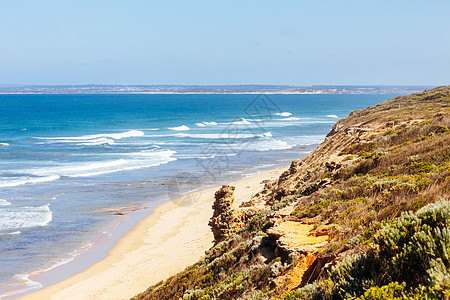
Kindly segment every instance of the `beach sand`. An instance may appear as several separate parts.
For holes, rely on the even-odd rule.
[[[36,292],[24,296],[18,299],[31,299],[35,300],[44,299],[128,299],[144,291],[149,287],[183,270],[187,267],[198,261],[213,244],[213,236],[208,222],[213,213],[212,208],[215,193],[219,187],[215,187],[181,197],[157,207],[150,215],[140,222],[115,245],[106,258],[74,276]],[[286,168],[279,168],[269,171],[263,172],[251,178],[232,183],[236,188],[235,192],[236,206],[261,190],[263,186],[262,180],[278,178]],[[189,205],[183,206],[179,203]]]

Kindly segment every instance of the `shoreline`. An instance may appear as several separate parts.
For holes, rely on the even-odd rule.
[[[341,93],[325,92],[285,92],[279,91],[281,92],[225,92],[221,93],[215,92],[125,92],[117,93],[119,92],[99,93],[42,93],[32,92],[28,93],[22,92],[14,92],[10,93],[4,92],[0,92],[0,95],[384,95],[399,94],[394,92],[386,92],[368,93],[360,92],[362,93],[352,92]],[[399,93],[403,95],[405,93]]]
[[[76,274],[57,283],[36,291],[30,290],[28,294],[23,294],[19,299],[128,299],[144,291],[149,287],[183,270],[198,261],[213,244],[213,236],[208,223],[209,219],[212,215],[212,204],[214,200],[214,194],[220,186],[218,186],[188,194],[157,206],[152,212],[137,223],[134,227],[118,240],[105,257]],[[262,180],[278,178],[287,167],[285,166],[262,172],[249,178],[229,183],[235,186],[236,207],[263,188]],[[175,204],[189,201],[195,204],[189,206],[179,206]],[[40,275],[33,275],[32,280]]]

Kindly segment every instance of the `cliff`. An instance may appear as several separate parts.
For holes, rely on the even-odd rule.
[[[400,297],[440,299],[450,293],[450,224],[450,207],[446,201],[450,200],[450,87],[446,86],[408,96],[398,97],[365,109],[352,112],[349,117],[337,122],[322,144],[300,162],[296,160],[277,180],[266,183],[264,189],[239,208],[233,206],[233,187],[225,186],[216,193],[213,216],[210,222],[217,244],[207,252],[204,259],[180,273],[138,295],[134,299],[265,299],[273,298],[296,299],[345,299],[349,298],[380,299]]]

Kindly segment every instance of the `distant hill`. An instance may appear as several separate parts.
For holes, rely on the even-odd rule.
[[[300,162],[296,161],[275,181],[266,182],[263,190],[240,207],[233,207],[234,187],[224,186],[216,193],[215,210],[210,223],[216,239],[216,245],[207,252],[205,258],[178,274],[138,295],[133,299],[443,299],[450,294],[450,88],[446,86],[388,100],[372,107],[352,112],[350,116],[337,122],[322,144]]]

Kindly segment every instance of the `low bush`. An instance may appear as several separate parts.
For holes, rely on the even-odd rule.
[[[392,221],[385,221],[377,233],[369,251],[365,253],[349,257],[333,267],[329,273],[328,279],[320,281],[286,295],[284,299],[346,299],[351,298],[370,299],[442,299],[450,294],[450,202],[443,201],[423,207],[414,214],[410,212],[405,212],[398,218]]]

